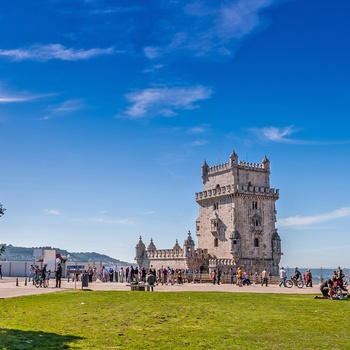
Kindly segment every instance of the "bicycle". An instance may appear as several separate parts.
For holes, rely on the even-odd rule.
[[[44,280],[40,274],[39,276],[35,278],[35,280],[34,284],[36,288],[42,287],[46,288],[48,284],[45,278]]]
[[[292,277],[292,278],[286,280],[286,287],[291,288],[294,286],[297,286],[299,288],[303,288],[304,284],[303,280],[298,280]]]

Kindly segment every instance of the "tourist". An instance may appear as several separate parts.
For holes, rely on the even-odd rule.
[[[109,276],[110,283],[111,282],[113,282],[114,271],[112,267],[110,267],[108,272]]]
[[[60,263],[57,266],[57,268],[55,272],[56,284],[55,288],[61,288],[62,269],[62,267]]]
[[[115,265],[114,272],[115,282],[118,282],[119,270],[119,269],[117,265]]]
[[[139,273],[138,266],[136,266],[134,270],[134,279],[137,283],[139,280]]]
[[[310,270],[311,269],[307,269],[304,275],[304,279],[305,281],[306,287],[312,287],[312,274]]]
[[[292,278],[292,280],[293,278],[296,282],[299,278],[302,279],[301,275],[302,276],[298,268],[299,267],[296,267],[293,275]]]
[[[238,267],[237,272],[237,283],[239,287],[243,287],[243,272],[241,268],[242,267]]]
[[[267,288],[268,284],[268,273],[265,267],[261,274],[262,279],[261,286],[263,286],[265,284]]]
[[[125,278],[127,283],[131,282],[130,281],[130,273],[129,275],[130,270],[129,267],[126,267],[125,274]]]
[[[172,272],[170,267],[168,265],[167,272],[167,280],[166,284],[168,285],[169,283],[173,284],[172,279],[172,274],[171,274]]]
[[[145,267],[142,267],[140,271],[141,279],[143,282],[146,282],[146,275],[147,275]]]
[[[183,284],[183,274],[181,269],[178,269],[177,274],[177,283],[179,284]]]
[[[320,286],[320,290],[322,294],[322,297],[316,296],[313,298],[318,299],[328,299],[332,294],[332,289],[334,284],[332,279],[327,279],[323,281]]]
[[[132,282],[134,281],[134,277],[135,271],[133,266],[131,264],[130,268],[130,272],[129,270],[130,278],[129,276],[130,282]]]
[[[45,281],[46,277],[47,269],[47,264],[44,264],[44,268],[43,266],[41,273],[42,281]]]
[[[234,283],[234,278],[235,274],[233,268],[231,267],[229,272],[230,278],[230,284],[233,285]]]
[[[304,274],[304,278],[305,286],[308,287],[309,275],[309,273],[307,269]]]
[[[337,277],[339,281],[340,279],[343,284],[343,279],[345,276],[342,269],[341,269],[339,265],[337,271]]]
[[[212,273],[213,281],[214,286],[216,284],[217,274],[216,269],[214,269]]]
[[[220,285],[221,278],[222,272],[221,268],[218,268],[217,277],[217,284]]]
[[[163,278],[162,281],[162,285],[167,284],[167,269],[164,267],[162,271]]]
[[[155,276],[152,272],[153,271],[149,271],[149,274],[148,272],[146,280],[149,286],[150,286],[150,289],[153,293],[154,289],[154,285],[156,281],[156,277]]]
[[[30,279],[33,278],[34,278],[34,266],[32,265],[30,265],[29,270],[28,278],[28,282],[30,282]]]
[[[124,279],[124,271],[123,267],[121,267],[119,273],[120,279],[120,283],[123,283]]]
[[[308,270],[309,272],[309,282],[308,280],[309,284],[308,282],[308,287],[313,287],[313,277],[310,269]]]
[[[279,286],[280,288],[283,284],[284,287],[286,287],[286,281],[287,275],[285,269],[284,271],[284,267],[281,267],[280,271],[279,272],[280,281]]]
[[[88,270],[87,270],[89,282],[92,283],[93,277],[93,270],[91,266],[92,265],[89,265]]]

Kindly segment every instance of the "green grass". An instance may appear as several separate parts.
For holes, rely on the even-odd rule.
[[[6,350],[43,349],[176,349],[253,349],[350,349],[350,334],[349,330],[350,300],[336,301],[315,299],[310,295],[263,294],[243,293],[187,292],[180,293],[96,291],[83,290],[5,299],[0,300],[0,349]]]

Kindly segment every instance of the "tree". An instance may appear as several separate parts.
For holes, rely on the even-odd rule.
[[[6,210],[2,205],[0,202],[0,218],[3,214],[4,215],[5,210]]]
[[[6,210],[0,202],[0,217],[4,215],[5,210]],[[4,245],[0,247],[0,257],[2,254],[2,252],[3,254],[6,248],[6,246]]]

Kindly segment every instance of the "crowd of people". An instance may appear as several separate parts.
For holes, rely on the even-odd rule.
[[[102,266],[99,270],[95,267],[89,266],[84,273],[88,275],[89,283],[98,280],[105,282],[114,282],[134,284],[142,282],[152,286],[152,291],[154,285],[169,285],[180,284],[190,281],[195,281],[195,278],[201,277],[201,273],[197,271],[194,272],[182,269],[174,269],[168,266],[160,269],[155,269],[152,265],[150,269],[143,268],[139,269],[138,266],[117,266],[111,267]],[[223,278],[225,283],[235,284],[240,287],[254,283],[263,286],[267,286],[271,281],[272,275],[265,269],[260,273],[257,272],[253,273],[243,271],[242,267],[238,266],[235,270],[233,267],[224,271],[220,268],[212,269],[209,273],[209,277],[213,284],[221,285]],[[319,285],[322,296],[317,296],[314,298],[331,299],[340,299],[349,292],[344,285],[345,276],[342,269],[339,267],[334,272],[332,278],[328,278],[324,280],[320,279]],[[31,265],[29,269],[29,283],[32,279],[34,285],[36,281],[47,281],[53,272],[56,282],[55,288],[61,288],[62,267],[59,263],[55,271],[47,270],[47,264],[44,264],[40,269],[38,265]],[[303,275],[297,266],[290,278],[295,284],[299,281],[303,281],[303,286],[313,288],[313,276],[310,269],[305,270]],[[286,287],[287,273],[283,266],[279,271],[279,287]]]

